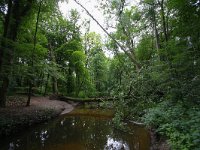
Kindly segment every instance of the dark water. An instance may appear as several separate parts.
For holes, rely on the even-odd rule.
[[[138,126],[131,126],[131,134],[123,132],[113,128],[111,122],[111,116],[109,112],[92,110],[85,110],[77,109],[70,114],[62,116],[57,119],[33,128],[32,129],[24,130],[24,132],[19,135],[15,135],[15,137],[11,137],[4,139],[0,141],[0,150],[150,150],[150,138],[149,134],[145,128]]]

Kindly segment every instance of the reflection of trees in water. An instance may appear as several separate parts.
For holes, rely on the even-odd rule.
[[[114,138],[108,136],[107,138],[107,142],[105,146],[104,145],[104,150],[113,150],[111,149],[118,150],[130,150],[130,149],[127,143],[121,140],[117,141],[119,140],[112,139]]]
[[[83,144],[89,149],[102,149],[102,146],[106,144],[107,140],[107,139],[106,135],[113,131],[109,120],[105,120],[99,119],[92,117],[70,117],[63,122],[63,119],[60,124],[62,124],[63,128],[60,130],[62,131],[60,135],[62,135],[62,137],[64,133],[65,138],[68,139],[68,142],[76,142],[78,145],[78,143]]]
[[[49,137],[48,132],[47,130],[43,131],[45,130],[41,130],[40,135],[40,140],[43,147],[45,143],[45,142],[48,138]]]
[[[83,117],[69,117],[58,121],[54,129],[56,128],[57,129],[50,133],[51,134],[47,142],[46,143],[47,145],[53,143],[51,142],[55,142],[61,144],[70,143],[74,143],[83,145],[88,149],[92,150],[93,149],[103,149],[106,144],[107,146],[108,137],[116,137],[113,130],[110,120],[92,117],[87,117],[81,116]],[[118,137],[117,135],[117,139],[121,139]]]
[[[77,117],[72,116],[68,117],[63,117],[33,129],[22,136],[18,138],[14,137],[16,139],[8,142],[7,147],[9,147],[9,143],[13,142],[13,146],[14,145],[18,144],[18,149],[29,150],[43,149],[46,150],[65,149],[71,146],[70,148],[77,147],[83,149],[95,150],[98,149],[116,149],[114,150],[122,149],[126,150],[133,149],[139,149],[139,141],[142,140],[138,138],[137,135],[130,135],[115,129],[112,127],[111,120],[109,119],[95,117],[83,116],[75,116]],[[17,139],[21,140],[17,142]]]

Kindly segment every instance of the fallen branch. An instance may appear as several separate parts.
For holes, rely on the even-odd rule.
[[[82,103],[97,102],[113,101],[120,99],[119,97],[103,97],[95,98],[97,97],[93,98],[79,98],[69,97],[61,95],[53,95],[48,98],[50,99],[55,99],[63,101],[79,102]],[[126,96],[122,98],[125,99],[129,99],[134,97]]]
[[[83,103],[92,102],[96,102],[111,101],[115,100],[118,98],[113,98],[115,97],[111,98],[106,97],[96,98],[77,98],[62,96],[58,96],[58,99],[64,101],[68,101],[79,102]]]
[[[135,124],[135,125],[144,126],[146,124],[143,123],[130,120],[129,121],[129,122]]]

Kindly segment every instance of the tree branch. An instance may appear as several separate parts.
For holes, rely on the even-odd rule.
[[[140,66],[139,64],[132,54],[127,51],[124,47],[125,46],[123,46],[109,33],[108,32],[94,17],[83,5],[76,0],[73,1],[78,4],[81,8],[83,8],[86,12],[97,24],[107,35],[111,38],[122,51],[128,56],[135,65],[136,66],[136,70],[139,71],[141,67]]]

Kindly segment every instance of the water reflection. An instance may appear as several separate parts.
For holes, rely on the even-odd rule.
[[[44,147],[45,141],[46,140],[48,139],[49,135],[48,136],[48,131],[47,130],[43,131],[43,129],[40,134],[40,141],[43,147]],[[36,136],[36,138],[37,138],[37,137]]]
[[[147,131],[143,128],[136,126],[132,128],[134,135],[124,133],[114,129],[111,124],[110,118],[101,117],[81,116],[73,115],[71,116],[64,116],[57,119],[48,123],[29,130],[18,136],[11,138],[1,140],[0,143],[1,147],[0,148],[2,150],[103,150],[101,149],[108,150],[148,150],[150,144],[149,135]]]
[[[14,150],[14,146],[15,147],[13,142],[9,143],[9,149],[7,150]]]
[[[123,140],[116,140],[111,137],[108,136],[107,143],[104,148],[104,150],[130,150],[130,149],[127,143],[122,141]]]

